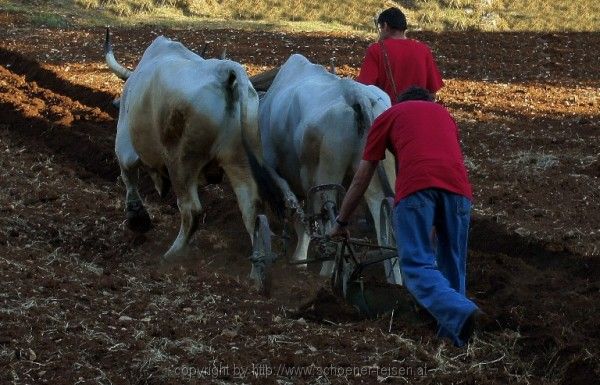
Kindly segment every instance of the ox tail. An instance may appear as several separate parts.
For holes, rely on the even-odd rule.
[[[110,30],[107,26],[105,35],[104,50],[105,60],[108,67],[116,76],[125,81],[132,75],[132,71],[126,68],[119,63],[116,59],[113,52],[112,45],[110,38]]]
[[[360,87],[357,83],[349,79],[342,79],[342,85],[345,101],[354,109],[356,118],[358,133],[357,131],[358,136],[362,138],[369,129],[375,119],[373,111],[373,107],[370,99]]]
[[[263,156],[262,147],[258,122],[258,96],[251,84],[246,73],[241,67],[235,66],[229,70],[226,82],[228,93],[232,96],[229,100],[233,102],[239,102],[240,114],[241,136],[242,143],[251,169],[252,176],[257,185],[259,196],[262,201],[266,202],[276,216],[281,220],[285,214],[285,199],[284,192],[279,182],[279,178],[274,169],[265,163]]]
[[[372,125],[376,117],[374,114],[372,101],[356,82],[349,79],[344,79],[344,96],[347,103],[354,108],[358,131],[357,133],[360,138],[363,138]],[[383,164],[380,162],[377,167],[376,171],[382,187],[385,196],[389,196],[393,197],[395,194],[387,176]]]

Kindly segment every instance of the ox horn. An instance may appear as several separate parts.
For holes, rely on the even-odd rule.
[[[132,71],[119,64],[114,56],[112,46],[110,39],[110,30],[107,26],[106,31],[104,46],[104,50],[105,58],[107,65],[112,72],[122,80],[126,80],[132,75]]]

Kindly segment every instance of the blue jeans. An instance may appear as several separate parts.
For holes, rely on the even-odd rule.
[[[463,346],[466,341],[462,341],[459,335],[465,321],[477,306],[465,296],[466,284],[466,257],[471,204],[468,198],[439,189],[425,189],[412,194],[399,201],[394,210],[394,225],[404,284],[420,305],[426,309],[437,321],[439,325],[438,336],[449,337],[456,346]],[[437,248],[432,243],[431,234],[434,225],[437,237]]]

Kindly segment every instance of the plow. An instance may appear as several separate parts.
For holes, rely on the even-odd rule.
[[[310,241],[306,260],[286,261],[289,265],[305,265],[312,270],[315,265],[321,265],[321,274],[328,277],[332,292],[360,311],[362,315],[371,318],[396,310],[414,310],[414,305],[402,284],[392,221],[393,199],[388,197],[382,200],[380,210],[380,232],[377,244],[358,238],[339,238],[333,239],[327,236],[327,232],[335,222],[338,210],[345,194],[345,189],[339,184],[327,184],[312,187],[308,192],[304,207],[296,208],[293,212],[304,224],[310,236]],[[275,240],[289,241],[289,234],[284,228],[282,236],[273,235],[266,215],[259,215],[256,220],[253,238],[253,250],[250,259],[252,266],[251,277],[258,291],[265,296],[270,296],[273,277],[271,272],[273,264],[281,257],[274,251],[273,244]]]

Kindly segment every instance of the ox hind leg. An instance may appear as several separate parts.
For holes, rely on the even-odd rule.
[[[139,172],[141,162],[131,143],[128,127],[119,126],[117,131],[115,151],[121,172],[121,178],[126,188],[125,208],[126,212],[126,223],[127,227],[136,232],[143,233],[148,231],[153,227],[149,216],[144,206],[138,190]]]
[[[125,169],[121,167],[121,178],[126,187],[126,226],[133,231],[140,233],[144,233],[148,231],[153,227],[149,215],[144,206],[138,191],[139,171],[139,166]]]
[[[236,196],[237,201],[241,212],[244,225],[250,237],[251,243],[253,237],[254,225],[257,213],[257,209],[260,199],[259,200],[258,188],[252,176],[252,172],[248,164],[240,163],[239,160],[235,162],[223,162],[222,165],[224,171],[227,176]]]
[[[177,204],[180,212],[181,220],[179,232],[175,240],[163,257],[163,261],[173,261],[184,257],[187,253],[187,247],[191,238],[198,226],[199,218],[202,208],[198,193],[198,177],[202,165],[194,164],[192,162],[174,167],[169,167],[169,173],[173,188],[177,198]]]
[[[308,248],[310,240],[310,237],[307,230],[304,225],[300,220],[300,218],[294,217],[294,227],[297,237],[297,243],[296,248],[292,256],[292,261],[296,262],[305,260],[307,258]],[[304,264],[297,266],[304,268],[307,266]]]
[[[291,260],[295,262],[303,261],[307,259],[308,249],[310,238],[307,228],[300,218],[296,215],[293,216],[293,224],[296,235],[297,242],[296,243],[296,247],[292,255]],[[312,154],[311,152],[310,156],[305,157],[301,163],[300,170],[301,184],[306,192],[313,186],[313,179],[317,165],[316,160],[318,160],[318,154]],[[298,264],[297,268],[306,268],[307,264]],[[316,144],[310,148],[319,148]],[[308,135],[307,138],[311,138]]]
[[[342,184],[352,154],[348,151],[346,152],[332,151],[330,146],[323,146],[320,156],[319,163],[316,172],[314,183],[313,185],[336,183]],[[335,265],[335,261],[325,261],[322,265],[320,275],[323,276],[330,277],[333,273]],[[342,202],[337,202],[337,209],[338,211]],[[336,198],[331,197],[331,201]],[[327,231],[330,229],[324,229]]]

